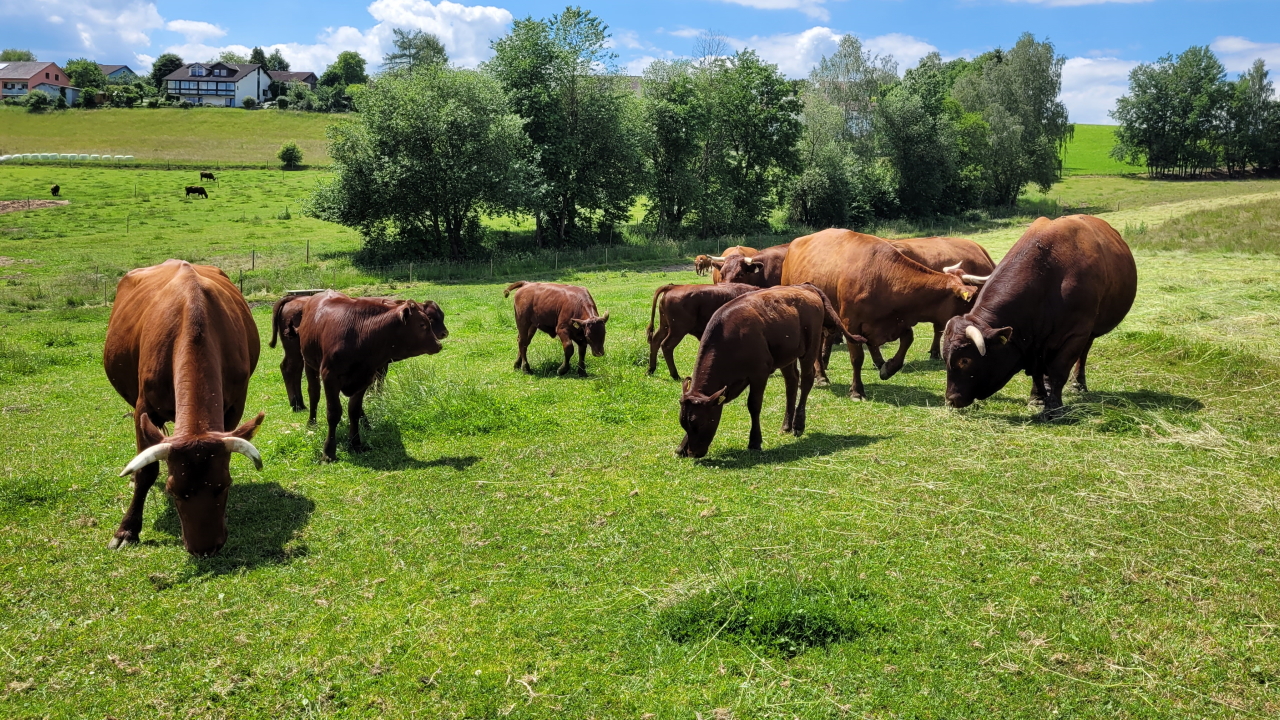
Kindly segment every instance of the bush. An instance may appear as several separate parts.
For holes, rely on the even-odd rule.
[[[281,110],[287,110],[289,106],[289,99],[286,97],[279,97],[275,102],[277,108]]]
[[[28,112],[36,113],[42,112],[48,109],[52,106],[52,101],[49,95],[42,91],[38,90],[33,90],[28,93],[25,102]]]
[[[64,96],[60,94],[56,99],[54,105],[55,109],[60,110],[64,110],[69,107],[67,102]]]
[[[303,153],[294,141],[290,141],[281,146],[278,157],[286,169],[294,169],[300,166],[303,160]]]
[[[145,108],[154,109],[161,107],[161,99],[158,97],[152,97],[147,99],[144,103]]]
[[[243,107],[250,110],[254,108],[257,103],[255,99],[251,97],[245,97],[242,102]]]

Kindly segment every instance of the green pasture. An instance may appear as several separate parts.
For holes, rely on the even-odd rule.
[[[325,127],[343,117],[339,115],[268,110],[249,111],[235,108],[157,108],[74,110],[33,114],[20,107],[0,107],[0,155],[19,153],[64,153],[130,155],[143,164],[207,165],[211,169],[224,165],[279,165],[276,155],[283,142],[296,140],[308,165],[328,165]]]
[[[182,199],[183,173],[0,168],[0,201],[63,178],[70,206],[0,215],[0,625],[0,717],[310,718],[353,717],[572,718],[1180,718],[1273,716],[1280,712],[1280,445],[1280,288],[1275,241],[1232,239],[1254,225],[1273,226],[1280,183],[1155,183],[1133,178],[1072,178],[1003,219],[979,219],[959,229],[1002,257],[1033,215],[1090,208],[1131,237],[1140,274],[1139,299],[1124,325],[1094,345],[1089,394],[1070,396],[1066,420],[1040,423],[1026,406],[1026,378],[966,412],[942,408],[943,366],[927,359],[929,328],[920,326],[904,372],[884,383],[867,373],[868,403],[848,401],[849,361],[835,354],[831,387],[814,389],[805,436],[781,435],[781,379],[766,393],[764,451],[748,452],[745,401],[734,401],[706,460],[676,459],[679,384],[664,375],[645,376],[650,293],[664,282],[701,282],[686,264],[634,264],[620,271],[545,270],[538,276],[586,285],[611,316],[606,358],[588,358],[588,378],[555,376],[559,347],[544,335],[532,344],[533,377],[514,372],[515,334],[505,272],[465,282],[410,283],[351,266],[356,235],[282,210],[304,196],[318,173],[229,172],[206,201]],[[100,366],[114,272],[176,256],[223,265],[234,278],[251,253],[287,280],[330,280],[353,292],[437,300],[452,331],[441,354],[398,363],[369,405],[371,451],[319,464],[322,433],[289,409],[277,368],[281,352],[264,347],[247,406],[268,416],[257,438],[265,469],[234,459],[229,544],[212,560],[188,558],[168,499],[151,493],[140,547],[105,549],[130,494],[118,471],[133,455],[132,425]],[[265,341],[272,295],[264,288],[248,296]],[[687,374],[697,347],[686,338],[676,359]],[[301,270],[309,237],[313,262],[331,275]],[[933,230],[903,223],[882,227],[885,234]]]
[[[1115,143],[1114,133],[1117,126],[1099,125],[1075,124],[1074,136],[1063,152],[1064,172],[1065,176],[1086,175],[1130,175],[1146,172],[1144,167],[1130,165],[1115,160],[1109,155]]]

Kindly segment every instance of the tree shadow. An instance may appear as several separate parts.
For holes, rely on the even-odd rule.
[[[800,459],[824,456],[848,449],[869,445],[887,439],[889,436],[872,436],[852,434],[834,434],[809,432],[794,442],[760,451],[741,449],[728,450],[701,459],[696,462],[729,469],[746,469],[760,465],[781,464]]]
[[[224,574],[266,565],[282,564],[309,554],[306,544],[290,544],[300,530],[306,526],[315,508],[314,502],[302,494],[287,489],[274,482],[266,483],[235,483],[230,487],[227,506],[228,542],[217,555],[209,558],[191,558],[197,574]],[[170,534],[180,545],[181,527],[174,503],[165,494],[164,507],[154,524],[154,529]]]

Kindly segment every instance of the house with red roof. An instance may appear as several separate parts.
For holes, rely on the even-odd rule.
[[[33,90],[41,90],[53,98],[64,97],[68,104],[73,104],[80,90],[71,86],[65,72],[54,62],[0,61],[0,95],[3,99],[22,98]]]

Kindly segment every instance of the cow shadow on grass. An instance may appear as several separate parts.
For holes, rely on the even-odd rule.
[[[361,437],[364,447],[361,452],[351,452],[345,440],[347,433],[345,423],[340,425],[337,431],[338,437],[344,439],[339,442],[339,446],[343,453],[338,460],[377,471],[391,471],[409,469],[418,469],[429,467],[428,463],[413,457],[407,453],[400,428],[394,421],[383,420],[374,425],[363,423],[361,427]]]
[[[852,434],[832,434],[816,432],[808,432],[795,441],[759,451],[740,449],[722,451],[697,461],[701,463],[728,469],[746,469],[761,465],[782,464],[801,459],[830,455],[848,449],[862,447],[888,439],[888,436],[872,436]]]
[[[1205,406],[1199,399],[1155,390],[1138,390],[1134,391],[1091,391],[1086,393],[1064,392],[1062,409],[1051,416],[1037,411],[1036,407],[1021,404],[1017,398],[1006,395],[992,401],[1017,408],[1014,412],[1002,413],[1003,419],[1011,424],[1022,425],[1033,422],[1049,425],[1090,425],[1097,431],[1116,434],[1141,434],[1144,428],[1156,424],[1157,414],[1190,415],[1202,410]]]
[[[266,565],[282,564],[307,555],[309,551],[305,544],[296,542],[296,535],[308,524],[315,507],[314,502],[300,493],[285,488],[274,482],[266,483],[237,482],[230,487],[227,505],[228,542],[217,555],[209,558],[191,558],[196,574],[225,574]],[[172,535],[174,544],[181,545],[181,526],[174,504],[165,494],[160,516],[155,520],[154,529]]]

